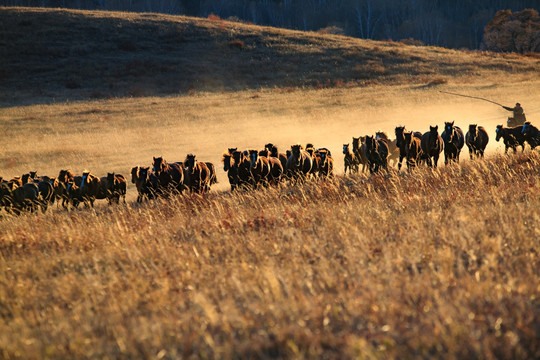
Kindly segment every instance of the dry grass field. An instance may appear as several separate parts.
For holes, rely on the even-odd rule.
[[[502,144],[495,142],[495,125],[504,123],[509,112],[487,102],[442,94],[441,90],[483,97],[508,105],[520,101],[533,124],[540,122],[540,64],[539,59],[359,40],[315,33],[303,33],[221,21],[157,15],[0,8],[0,130],[0,177],[9,178],[34,170],[54,177],[64,167],[80,173],[87,168],[100,177],[111,171],[127,175],[133,165],[150,165],[153,155],[177,162],[190,152],[217,165],[219,184],[208,194],[137,204],[131,183],[126,204],[68,211],[55,208],[44,214],[0,215],[0,358],[357,358],[535,359],[540,357],[540,227],[540,154],[537,150],[504,157]],[[441,166],[436,170],[420,168],[412,174],[391,169],[388,174],[343,176],[342,144],[380,129],[391,133],[398,124],[420,132],[454,119],[465,130],[470,122],[485,126],[490,135],[486,160],[470,162],[465,148],[460,165]],[[229,147],[260,148],[269,141],[284,149],[297,141],[331,148],[339,173],[334,180],[231,195],[220,163],[221,153]],[[119,71],[133,65],[132,72]]]

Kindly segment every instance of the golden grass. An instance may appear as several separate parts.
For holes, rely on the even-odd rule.
[[[1,302],[0,345],[3,358],[160,357],[233,357],[436,358],[534,358],[539,356],[538,337],[539,250],[540,158],[537,152],[510,157],[498,156],[432,171],[422,168],[412,175],[338,177],[335,181],[307,183],[303,186],[240,194],[212,193],[207,196],[130,206],[23,216],[1,220],[0,298]]]

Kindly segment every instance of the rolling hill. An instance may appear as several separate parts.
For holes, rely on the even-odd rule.
[[[409,46],[401,43],[368,41],[336,35],[286,30],[225,21],[218,18],[204,19],[168,15],[5,7],[0,9],[0,106],[74,100],[183,94],[195,91],[231,91],[266,88],[312,88],[369,86],[375,84],[417,84],[424,85],[446,83],[450,78],[455,82],[468,82],[481,81],[490,77],[515,75],[526,80],[540,75],[540,60],[516,55],[452,50],[442,48]]]

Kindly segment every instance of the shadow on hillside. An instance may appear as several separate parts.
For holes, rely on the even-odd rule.
[[[414,54],[404,44],[384,42],[371,42],[350,38],[255,27],[241,24],[184,17],[144,14],[74,11],[49,9],[0,8],[0,107],[73,101],[117,98],[178,95],[201,91],[219,92],[266,88],[323,88],[368,86],[374,84],[413,84],[424,83],[430,78],[458,76],[463,66],[480,74],[485,70],[490,71],[493,64],[487,60],[477,64],[477,60],[463,55],[446,55],[445,60],[434,61],[433,52],[446,53],[446,49],[414,48]],[[512,64],[500,61],[495,64],[500,71],[528,71],[535,74],[539,71],[531,62],[515,60]]]

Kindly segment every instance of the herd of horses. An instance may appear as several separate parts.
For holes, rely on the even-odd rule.
[[[405,158],[408,171],[423,163],[429,167],[437,167],[440,155],[444,153],[445,163],[459,162],[460,152],[466,144],[471,159],[482,157],[490,138],[484,127],[471,124],[466,134],[452,122],[446,122],[440,136],[437,126],[431,126],[428,132],[408,131],[403,125],[395,128],[395,139],[391,140],[385,132],[377,132],[374,136],[352,137],[352,148],[347,144],[343,144],[344,172],[354,173],[368,171],[372,174],[388,168],[390,161],[400,169]],[[79,176],[68,170],[60,170],[58,177],[38,176],[35,171],[7,180],[0,177],[0,207],[10,213],[19,214],[25,211],[34,212],[40,208],[44,211],[55,202],[64,208],[76,208],[82,203],[93,208],[95,200],[105,199],[111,204],[125,202],[128,180],[121,174],[109,173],[102,178],[85,171]],[[316,149],[311,143],[304,146],[296,143],[283,153],[270,142],[261,150],[251,149],[242,151],[231,147],[222,156],[223,169],[227,174],[231,191],[256,189],[261,187],[278,186],[283,183],[301,183],[311,178],[326,179],[334,176],[334,162],[330,149],[323,147]],[[215,167],[212,163],[197,161],[195,154],[188,154],[183,162],[168,162],[161,157],[154,157],[151,166],[136,166],[131,169],[131,180],[138,192],[137,201],[168,197],[186,192],[204,194],[217,182]],[[527,121],[524,125],[508,128],[501,125],[496,126],[496,141],[503,139],[506,154],[510,148],[515,153],[520,145],[523,152],[526,142],[533,149],[540,144],[540,130]]]

